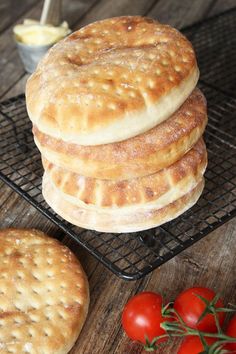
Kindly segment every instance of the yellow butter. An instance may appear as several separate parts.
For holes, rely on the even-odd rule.
[[[68,35],[71,31],[68,26],[67,22],[63,22],[60,26],[46,25],[41,25],[38,21],[26,19],[23,24],[17,25],[13,28],[13,31],[17,40],[25,44],[32,45],[46,45],[53,44]]]

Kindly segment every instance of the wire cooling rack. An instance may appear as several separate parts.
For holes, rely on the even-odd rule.
[[[120,234],[102,233],[81,229],[66,222],[61,218],[44,202],[41,192],[42,167],[39,153],[33,141],[31,130],[31,125],[26,112],[24,95],[19,96],[0,103],[0,178],[91,253],[114,273],[127,280],[137,279],[142,277],[197,241],[231,218],[236,215],[236,70],[235,62],[236,44],[236,10],[234,10],[188,28],[184,32],[191,40],[196,50],[201,73],[201,79],[199,85],[207,97],[208,105],[209,123],[205,135],[209,156],[209,163],[206,175],[206,186],[202,196],[196,205],[175,220],[155,229],[142,232],[127,234]]]

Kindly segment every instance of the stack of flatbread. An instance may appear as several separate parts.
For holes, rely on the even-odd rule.
[[[195,204],[202,192],[204,185],[203,175],[207,164],[207,152],[202,137],[207,121],[206,102],[200,90],[196,88],[199,72],[194,51],[189,41],[175,29],[148,18],[128,16],[109,19],[93,23],[75,32],[52,48],[40,63],[36,71],[27,82],[26,92],[28,113],[33,123],[33,130],[35,141],[41,153],[45,172],[43,179],[43,195],[48,204],[60,215],[71,223],[85,228],[108,232],[132,232],[152,228],[175,218]]]

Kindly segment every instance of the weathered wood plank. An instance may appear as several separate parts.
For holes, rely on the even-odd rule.
[[[29,76],[29,74],[24,74],[22,78],[19,79],[15,85],[8,90],[6,92],[0,99],[2,101],[11,97],[13,97],[25,92],[25,88],[26,82]]]
[[[177,28],[181,28],[191,24],[197,21],[206,17],[211,8],[215,2],[215,0],[207,0],[209,1],[201,0],[194,0],[190,1],[186,0],[182,1],[168,0],[161,0],[157,2],[157,3],[148,14],[149,16],[154,18],[160,21],[160,22],[167,23]]]
[[[225,1],[220,0],[216,0],[213,7],[211,9],[209,13],[209,16],[215,15],[227,10],[232,9],[236,7],[236,1],[234,0],[223,0]]]
[[[146,3],[139,2],[135,4],[129,2],[129,6],[125,6],[124,0],[123,0],[123,8],[122,6],[122,2],[118,2],[119,10],[118,12],[116,8],[112,8],[112,12],[109,16],[133,14],[147,14],[152,17],[156,14],[157,18],[162,22],[165,22],[165,19],[169,12],[168,2],[164,2],[164,8],[161,12],[161,10],[157,8],[157,5],[153,7],[149,13],[148,9],[152,7],[154,1],[148,2],[150,3],[144,2]],[[107,8],[109,8],[110,4],[108,0],[106,0],[100,3],[96,4],[80,22],[75,24],[76,28],[91,22],[96,19],[101,19],[106,17],[107,12]],[[217,0],[206,15],[208,17],[229,9],[235,7],[235,0],[227,0],[222,2],[222,0]],[[25,84],[28,75],[24,75],[19,81],[2,96],[2,99],[8,98],[24,92]],[[164,11],[162,16],[163,20],[157,15],[162,13]],[[192,21],[191,23],[194,22],[194,17],[191,17]],[[190,23],[190,17],[187,23]],[[102,6],[100,8],[99,4]],[[198,14],[198,19],[200,18]],[[184,22],[184,27],[186,24]],[[132,5],[139,5],[135,6]],[[186,7],[183,8],[186,9]]]
[[[85,9],[79,11],[80,16],[77,15],[77,21],[75,21],[74,27],[77,28],[81,27],[91,22],[108,17],[118,16],[123,15],[145,15],[148,11],[151,6],[155,3],[155,0],[145,1],[136,0],[131,2],[126,0],[122,0],[118,2],[112,6],[110,0],[103,0],[99,2],[95,2],[94,6],[92,6],[89,12],[83,16],[82,15]],[[0,96],[2,100],[11,97],[20,93],[24,92],[25,85],[28,75],[24,75],[23,77],[18,77],[18,81],[14,82],[15,83],[13,87],[8,89],[8,91],[5,87],[5,92],[1,94],[1,87],[0,90]],[[15,76],[15,73],[10,64],[9,65],[8,79],[7,82],[11,81],[12,79],[9,75]],[[17,66],[23,67],[18,56],[15,57],[18,62]],[[1,36],[0,38],[0,51],[1,49]],[[79,17],[82,16],[82,20],[78,20]],[[14,57],[16,54],[14,50],[14,52]],[[73,13],[76,13],[75,9]],[[72,14],[73,12],[71,8]],[[7,60],[4,61],[7,62]],[[7,70],[7,68],[4,69]]]
[[[193,246],[171,260],[152,273],[144,290],[158,291],[165,295],[166,299],[173,301],[179,292],[188,287],[196,285],[203,286],[207,286],[222,294],[226,304],[236,302],[235,286],[236,284],[236,247],[235,243],[236,231],[236,220],[234,219],[211,234]],[[110,349],[109,347],[110,352],[117,354],[123,353],[128,354],[146,354],[142,351],[141,346],[130,345],[129,340],[120,334]],[[176,343],[171,343],[158,352],[162,354],[176,354]]]
[[[56,226],[39,212],[25,200],[16,193],[9,187],[5,185],[5,183],[0,180],[0,228],[14,227],[25,228],[37,228],[62,241],[70,248],[71,248],[80,260],[87,260],[82,263],[88,277],[92,276],[94,269],[98,268],[97,267],[98,261],[93,257],[86,252],[83,248],[78,246],[76,242],[69,237],[64,235],[64,233]]]
[[[0,5],[0,33],[13,23],[20,17],[23,16],[25,12],[29,11],[29,9],[33,7],[37,2],[37,0],[27,0],[21,1],[20,7],[19,4],[19,0],[10,0],[12,1],[6,0],[1,0]]]
[[[122,309],[129,297],[142,290],[149,290],[162,292],[168,299],[172,300],[178,292],[189,286],[200,285],[212,287],[217,291],[221,292],[227,302],[235,303],[236,255],[236,218],[217,230],[158,269],[144,279],[134,282],[125,282],[112,274],[67,236],[63,237],[63,242],[68,245],[79,258],[89,277],[91,296],[91,302],[87,321],[76,344],[70,354],[144,354],[142,347],[129,341],[124,334],[120,325],[120,317]],[[61,238],[62,234],[56,227],[7,186],[0,182],[0,223],[1,227],[13,226],[18,227],[36,227],[55,237]],[[202,0],[198,0],[204,7],[204,11],[200,10],[200,5],[196,5],[195,1],[189,2],[197,11],[195,16],[187,5],[180,1],[178,3],[181,9],[174,14],[178,17],[175,21],[171,12],[167,13],[173,6],[174,0],[160,0],[149,14],[154,13],[156,18],[163,18],[165,22],[173,21],[176,26],[183,26],[190,24],[190,20],[194,22],[203,16],[219,12],[227,6],[231,6],[232,2],[228,0],[224,1],[218,0],[211,9]],[[129,14],[143,14],[149,11],[150,1],[128,1],[123,0],[112,3],[107,0],[101,0],[100,5],[96,3],[78,23],[75,27],[79,27],[89,22],[105,17]],[[23,72],[17,71],[17,75],[9,77],[8,96],[22,92],[26,78]],[[176,354],[176,344],[171,343],[159,351],[159,354]],[[13,46],[8,52],[10,59],[15,64]],[[6,43],[5,50],[11,43]],[[7,74],[3,78],[8,81]],[[1,49],[1,36],[0,38],[0,51]],[[156,11],[158,3],[160,7]],[[5,71],[3,65],[1,71]],[[13,86],[14,81],[18,84]],[[76,13],[74,19],[78,18]],[[15,66],[11,66],[12,71]]]
[[[0,89],[0,97],[4,95],[11,87],[19,81],[19,80],[25,73],[23,66],[20,59],[14,42],[12,33],[12,29],[15,24],[14,24],[0,36],[0,82],[1,82]],[[75,0],[71,0],[68,2],[64,1],[63,14],[65,20],[73,27],[74,22],[84,15],[95,2],[96,4],[98,0],[79,1]],[[38,1],[36,6],[25,14],[24,18],[28,18],[39,19],[41,14],[42,6],[42,1]],[[20,22],[24,19],[21,18],[16,22]]]
[[[129,298],[136,293],[143,290],[159,291],[165,295],[167,299],[173,300],[178,292],[189,286],[198,285],[211,287],[223,295],[227,303],[236,301],[235,295],[236,259],[236,245],[235,241],[236,229],[236,220],[233,220],[214,232],[155,271],[144,279],[134,282],[125,282],[113,275],[73,241],[66,236],[62,241],[69,246],[81,261],[89,277],[91,297],[90,309],[88,319],[75,346],[70,354],[80,353],[87,354],[113,353],[118,354],[144,354],[142,347],[130,342],[123,333],[120,324],[120,317],[123,307]],[[9,196],[8,201],[5,194],[4,212],[0,214],[1,227],[13,226],[20,227],[36,227],[55,237],[61,236],[56,227],[37,212],[7,187],[5,187]],[[175,354],[176,344],[171,343],[159,352],[164,354]],[[0,191],[2,197],[2,187]]]
[[[94,6],[83,18],[82,20],[78,22],[76,27],[81,27],[86,25],[94,21],[99,20],[110,17],[129,15],[145,15],[156,1],[157,0],[151,0],[147,1],[141,0],[131,0],[133,1],[122,0],[116,1],[111,4],[111,0],[102,0]]]

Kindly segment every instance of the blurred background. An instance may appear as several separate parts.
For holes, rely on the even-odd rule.
[[[193,23],[236,6],[235,0],[64,0],[62,3],[62,19],[68,22],[69,27],[73,30],[77,29],[91,22],[109,17],[124,15],[143,15],[153,17],[161,22],[168,23],[180,29]],[[43,9],[43,1],[33,0],[0,0],[0,80],[1,84],[0,89],[0,97],[9,97],[23,91],[22,88],[26,79],[25,70],[17,50],[13,37],[13,29],[16,24],[22,23],[25,18],[30,19],[39,20]],[[13,90],[10,89],[14,86]]]

